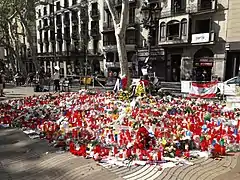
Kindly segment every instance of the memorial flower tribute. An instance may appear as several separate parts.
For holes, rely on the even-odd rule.
[[[17,100],[10,100],[0,105],[0,120],[1,126],[6,127],[10,126],[20,128],[32,138],[46,139],[50,143],[57,147],[61,147],[66,150],[68,150],[74,155],[88,158],[92,158],[98,161],[106,161],[113,158],[117,161],[131,160],[132,161],[148,163],[152,162],[159,163],[166,161],[166,157],[173,158],[184,158],[188,159],[194,156],[201,156],[201,152],[206,152],[206,154],[213,156],[224,156],[229,149],[239,145],[240,133],[239,109],[227,109],[225,105],[201,99],[184,98],[167,96],[163,97],[144,96],[130,100],[126,94],[122,93],[117,94],[110,92],[103,93],[98,92],[81,91],[77,93],[63,93],[56,96],[50,94],[25,98]]]

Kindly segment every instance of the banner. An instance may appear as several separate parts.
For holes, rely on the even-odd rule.
[[[216,96],[217,90],[217,82],[192,82],[189,94],[192,96],[196,97],[205,98],[214,98]]]

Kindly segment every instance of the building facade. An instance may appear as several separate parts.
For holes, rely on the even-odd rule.
[[[108,70],[109,71],[119,71],[119,66],[120,68],[117,50],[117,46],[115,36],[115,32],[113,23],[111,15],[107,5],[105,2],[106,1],[98,0],[100,6],[101,22],[100,29],[102,33],[102,46],[104,57],[104,58],[101,64],[102,71],[107,75]],[[137,44],[137,35],[139,30],[138,23],[136,20],[136,18],[137,0],[130,0],[129,3],[129,21],[128,26],[126,32],[126,40],[125,38],[126,44],[127,54],[129,65],[130,70],[131,74],[137,72],[134,70],[135,66],[133,66],[133,61],[135,60]],[[120,0],[115,0],[115,7],[116,11],[120,14],[121,13],[121,9],[122,1]]]
[[[229,0],[228,7],[229,10],[227,15],[228,17],[227,26],[227,30],[226,35],[227,33],[226,45],[225,47],[227,56],[226,69],[226,79],[232,78],[233,77],[239,75],[240,69],[240,22],[239,15],[240,1],[236,0]]]
[[[41,3],[36,6],[36,12],[38,18],[36,22],[38,43],[37,47],[38,53],[38,59],[44,68],[44,71],[52,74],[54,66],[59,66],[61,75],[65,77],[69,75],[89,73],[95,71],[100,71],[100,59],[102,54],[99,42],[100,38],[99,23],[100,16],[97,2],[85,0],[49,0],[48,3]]]
[[[164,0],[162,1],[149,1],[147,2],[159,3],[162,9],[160,13],[160,18],[157,24],[157,28],[152,30],[151,39],[151,54],[150,58],[152,62],[153,70],[158,77],[164,81],[178,81],[186,79],[190,77],[193,80],[201,80],[204,73],[204,80],[211,80],[214,75],[224,80],[226,66],[225,49],[227,25],[228,1],[222,0]],[[144,13],[141,12],[144,0],[131,0],[129,12],[129,26],[126,32],[126,42],[129,64],[134,75],[141,75],[141,69],[145,60],[149,55],[147,47],[148,45],[148,30],[141,25]],[[102,45],[104,54],[103,67],[106,71],[109,68],[119,66],[114,33],[114,29],[110,14],[105,3],[102,3],[100,7],[102,19],[101,23],[102,39]],[[121,6],[121,0],[116,0],[116,9]]]
[[[214,75],[223,79],[225,76],[226,63],[225,56],[226,28],[226,18],[228,2],[224,0],[165,0],[161,2],[162,9],[159,24],[159,28],[158,45],[164,49],[164,57],[165,72],[163,72],[166,81],[179,81],[191,78],[193,80],[203,80],[210,81]],[[204,73],[204,78],[202,78]]]

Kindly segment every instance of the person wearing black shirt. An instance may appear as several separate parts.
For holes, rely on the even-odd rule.
[[[0,97],[1,97],[5,96],[3,94],[3,77],[1,73],[0,74]]]

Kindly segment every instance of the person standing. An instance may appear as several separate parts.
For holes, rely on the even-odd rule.
[[[53,75],[54,84],[55,92],[61,91],[60,90],[60,75],[58,70],[56,68],[55,71]]]
[[[0,97],[4,97],[3,92],[3,77],[1,71],[0,73]]]

